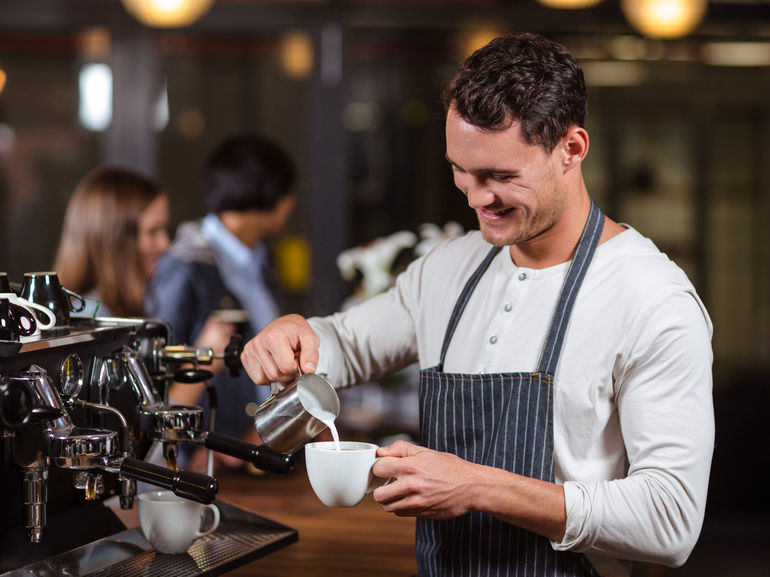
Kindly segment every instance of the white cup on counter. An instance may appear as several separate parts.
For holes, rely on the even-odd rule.
[[[374,444],[350,441],[340,441],[340,450],[335,449],[335,443],[330,441],[308,443],[305,447],[305,458],[308,477],[315,494],[324,505],[331,507],[352,507],[358,504],[365,495],[373,491],[375,485],[372,467],[377,458],[376,453],[378,446]]]
[[[177,554],[185,552],[195,540],[216,530],[220,521],[220,512],[214,504],[205,505],[178,496],[166,490],[143,493],[138,496],[138,509],[141,529],[148,542],[157,550],[162,553]],[[207,511],[211,512],[212,519],[207,523],[205,519]]]
[[[44,306],[30,301],[19,296],[13,292],[7,292],[5,293],[0,293],[0,298],[8,299],[10,302],[25,308],[35,316],[37,323],[37,328],[33,334],[24,338],[28,339],[41,334],[41,330],[48,330],[54,327],[56,320],[55,314],[51,310]]]

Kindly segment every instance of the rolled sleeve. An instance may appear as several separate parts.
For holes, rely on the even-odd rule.
[[[714,441],[714,426],[711,369],[710,326],[701,313],[696,301],[686,294],[665,300],[645,321],[646,325],[665,328],[638,332],[642,337],[632,344],[634,359],[617,379],[617,404],[628,463],[628,472],[626,478],[588,482],[575,478],[564,482],[567,525],[563,541],[551,545],[556,549],[591,553],[676,567],[685,563],[698,538],[704,517],[710,466]]]

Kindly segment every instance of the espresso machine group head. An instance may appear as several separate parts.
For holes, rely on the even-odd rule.
[[[173,468],[175,464],[178,443],[192,443],[209,449],[209,475],[213,470],[211,451],[235,457],[267,472],[281,475],[290,472],[294,466],[294,455],[278,452],[264,445],[254,445],[232,437],[218,433],[214,430],[217,404],[217,391],[208,381],[214,374],[200,365],[211,365],[215,360],[222,359],[230,375],[237,378],[242,368],[240,358],[243,342],[240,334],[232,335],[229,344],[223,353],[216,353],[209,347],[193,347],[186,345],[168,345],[170,329],[160,321],[161,332],[146,337],[132,349],[124,348],[121,352],[121,359],[140,407],[143,429],[152,431],[151,435],[154,440],[162,441],[168,465]],[[172,405],[163,402],[156,385],[163,387],[171,381],[191,384],[204,382],[209,399],[209,430],[202,430],[203,415],[201,407]]]

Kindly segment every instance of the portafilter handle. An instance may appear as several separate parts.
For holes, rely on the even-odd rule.
[[[274,451],[263,445],[254,445],[233,437],[214,432],[206,432],[205,436],[204,445],[208,449],[252,463],[255,467],[264,471],[281,475],[291,472],[294,467],[294,456],[282,454]]]
[[[218,481],[212,477],[191,471],[173,470],[133,458],[122,458],[119,471],[121,476],[139,481],[170,490],[178,496],[204,504],[211,504],[215,499],[218,492]]]

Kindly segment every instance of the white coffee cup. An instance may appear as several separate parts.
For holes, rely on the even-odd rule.
[[[205,505],[186,499],[177,496],[170,491],[152,491],[138,495],[138,509],[141,528],[145,537],[155,549],[163,553],[177,554],[185,552],[196,539],[212,532],[218,527],[220,520],[220,512],[214,504]],[[213,520],[208,528],[203,529],[205,510],[210,510],[213,514]]]
[[[0,298],[8,299],[11,302],[27,309],[33,314],[37,320],[37,330],[29,337],[25,337],[28,339],[41,334],[41,330],[48,330],[54,327],[56,320],[55,314],[51,310],[44,306],[30,301],[19,296],[13,292],[8,293],[0,293]],[[48,319],[44,322],[42,319]]]
[[[374,477],[371,470],[376,458],[376,451],[378,446],[374,444],[350,441],[340,441],[341,451],[336,450],[334,441],[309,443],[305,445],[305,458],[308,477],[315,493],[321,502],[330,507],[352,507],[358,504],[366,494],[372,492]]]

